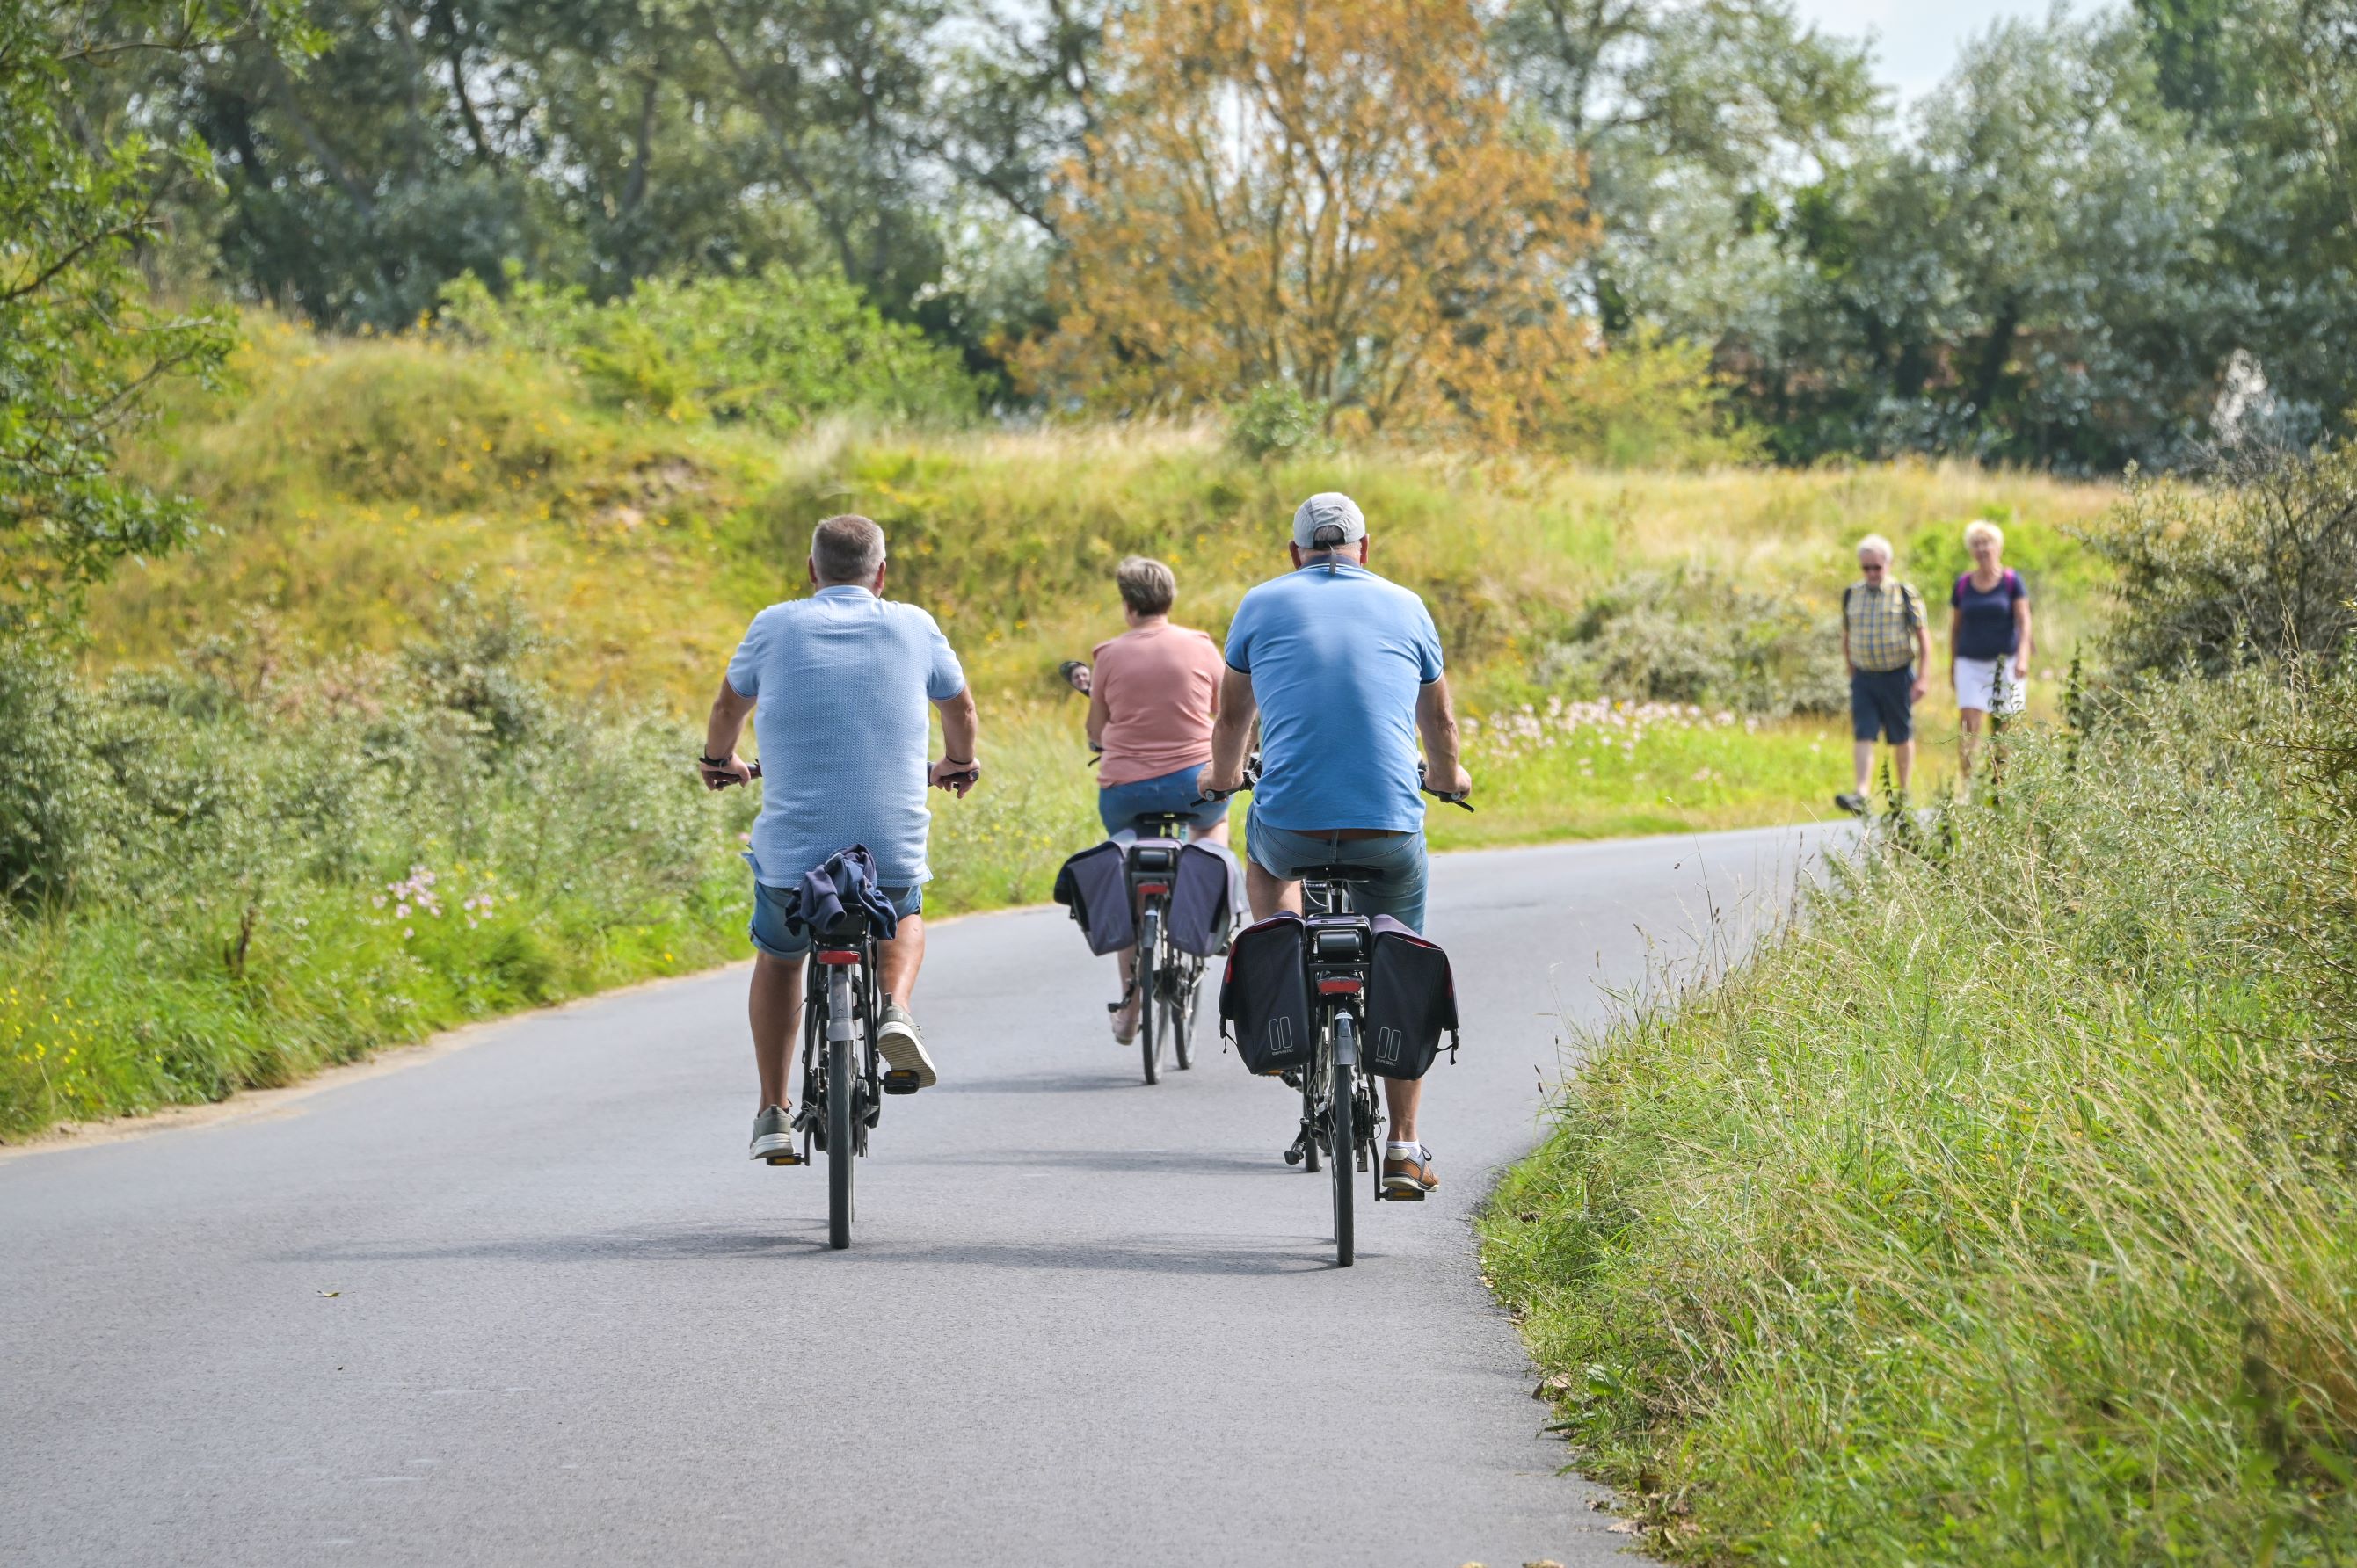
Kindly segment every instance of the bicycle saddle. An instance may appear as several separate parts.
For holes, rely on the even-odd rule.
[[[1377,879],[1383,875],[1380,869],[1363,865],[1338,864],[1303,868],[1299,874],[1298,880],[1347,884],[1361,884]]]

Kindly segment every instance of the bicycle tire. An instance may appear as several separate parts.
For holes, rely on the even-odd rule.
[[[1176,1065],[1179,1070],[1190,1070],[1193,1061],[1191,1036],[1197,1015],[1202,975],[1201,968],[1196,966],[1191,972],[1179,977],[1169,1003],[1169,1036],[1172,1042]]]
[[[1140,1037],[1145,1082],[1150,1086],[1158,1083],[1160,1040],[1157,1026],[1159,932],[1159,909],[1149,907],[1140,928],[1133,978],[1139,995]]]
[[[854,1071],[850,1040],[831,1038],[827,1044],[828,1083],[827,1101],[830,1225],[829,1246],[834,1251],[850,1247],[855,1182]]]
[[[1338,1059],[1333,1068],[1329,1111],[1329,1133],[1332,1176],[1333,1216],[1338,1267],[1351,1267],[1354,1261],[1354,1196],[1353,1067]],[[1350,1030],[1348,1014],[1338,1015],[1335,1026],[1338,1034]]]

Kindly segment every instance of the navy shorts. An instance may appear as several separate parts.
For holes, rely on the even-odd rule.
[[[792,895],[791,890],[756,882],[752,919],[748,929],[752,942],[759,951],[781,960],[801,959],[813,945],[807,929],[798,934],[788,932],[783,913]],[[882,887],[878,889],[898,914],[903,918],[921,913],[922,886],[919,885],[904,887]]]
[[[1897,745],[1912,739],[1911,711],[1913,671],[1910,666],[1887,671],[1853,671],[1851,678],[1851,703],[1856,740],[1870,743],[1881,736]]]

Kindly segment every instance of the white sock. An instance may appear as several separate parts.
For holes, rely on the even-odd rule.
[[[1387,1143],[1387,1155],[1391,1156],[1415,1157],[1421,1155],[1421,1144],[1414,1141],[1405,1142],[1392,1140]]]

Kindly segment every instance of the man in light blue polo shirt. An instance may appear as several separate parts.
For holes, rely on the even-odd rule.
[[[920,893],[929,875],[927,786],[966,793],[978,778],[976,709],[959,661],[931,615],[912,605],[885,600],[886,547],[881,528],[863,516],[826,519],[813,532],[807,570],[816,590],[810,597],[773,605],[755,617],[714,700],[700,768],[711,789],[750,780],[750,768],[734,751],[756,701],[764,799],[748,855],[756,881],[750,936],[757,951],[748,1008],[762,1094],[750,1152],[755,1160],[791,1149],[787,1084],[802,1005],[802,962],[810,940],[789,932],[782,916],[790,889],[841,849],[864,844],[875,860],[879,887],[899,916],[895,939],[878,946],[884,1003],[877,1047],[890,1068],[931,1087],[938,1076],[907,1006],[925,952]],[[928,768],[928,703],[941,713],[946,756]]]
[[[1303,867],[1344,862],[1370,866],[1381,874],[1353,892],[1360,912],[1392,914],[1420,932],[1424,922],[1426,865],[1416,746],[1421,736],[1432,789],[1452,794],[1469,790],[1437,631],[1421,597],[1366,569],[1370,542],[1363,515],[1347,495],[1323,491],[1303,502],[1293,519],[1292,573],[1251,589],[1230,625],[1212,757],[1198,785],[1206,795],[1240,787],[1253,718],[1260,717],[1263,771],[1247,818],[1247,889],[1255,918],[1300,908],[1299,874]],[[1421,1080],[1384,1080],[1393,1127],[1383,1172],[1386,1197],[1420,1198],[1438,1185],[1430,1153],[1415,1140]]]

